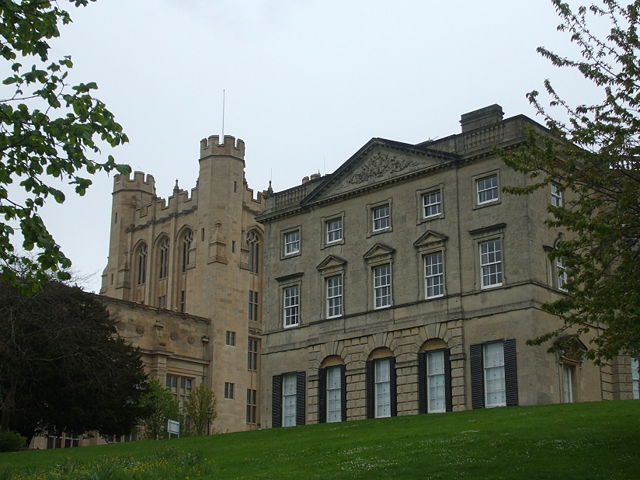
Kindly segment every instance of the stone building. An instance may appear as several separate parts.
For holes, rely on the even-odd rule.
[[[217,417],[212,427],[218,432],[234,431],[257,428],[259,424],[258,407],[260,380],[258,375],[261,325],[259,304],[262,298],[263,228],[254,218],[263,208],[263,196],[259,192],[255,198],[244,177],[245,149],[243,141],[229,136],[211,136],[200,143],[199,175],[196,187],[189,192],[175,186],[173,193],[167,200],[156,197],[154,177],[136,171],[132,177],[115,175],[108,263],[103,273],[101,293],[110,311],[118,319],[120,334],[142,349],[146,369],[168,386],[181,403],[195,386],[203,382],[213,389],[217,402]]]
[[[564,194],[554,184],[527,197],[503,194],[504,185],[526,185],[527,177],[506,167],[493,147],[510,148],[523,141],[529,129],[544,130],[542,126],[522,115],[504,119],[501,106],[493,105],[461,116],[461,133],[415,145],[378,138],[369,141],[332,174],[303,179],[303,184],[268,196],[258,220],[264,224],[266,249],[263,284],[262,426],[270,427],[489,407],[627,398],[632,396],[630,359],[622,357],[602,369],[576,355],[584,345],[579,338],[569,337],[561,353],[547,353],[547,346],[527,347],[526,341],[558,326],[558,320],[541,310],[541,305],[562,296],[566,278],[562,262],[549,262],[548,253],[563,236],[544,225],[548,203],[562,204]]]

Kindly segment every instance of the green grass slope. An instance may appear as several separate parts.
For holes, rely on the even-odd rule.
[[[425,415],[286,428],[166,441],[142,442],[63,450],[21,452],[0,454],[0,480],[101,478],[234,479],[500,479],[640,479],[640,401],[621,401],[548,406],[503,408],[434,415]]]

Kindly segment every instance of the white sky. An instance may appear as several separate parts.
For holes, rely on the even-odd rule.
[[[459,132],[460,114],[494,103],[502,104],[506,117],[522,113],[537,118],[525,97],[526,92],[542,88],[543,79],[552,78],[563,93],[588,102],[581,94],[586,87],[552,66],[534,51],[540,44],[562,52],[573,52],[566,36],[555,31],[559,20],[549,0],[451,0],[447,1],[403,0],[103,0],[72,12],[75,23],[64,28],[55,49],[59,55],[70,54],[75,64],[71,82],[98,82],[97,96],[108,105],[131,139],[129,144],[113,151],[118,161],[155,176],[158,196],[168,197],[177,178],[182,189],[195,187],[200,139],[221,132],[222,89],[226,89],[225,133],[241,138],[246,142],[246,174],[249,185],[256,191],[266,189],[271,177],[275,191],[297,185],[305,174],[332,172],[373,136],[414,143]],[[92,275],[84,286],[97,292],[108,251],[112,178],[98,173],[88,194],[80,199],[69,194],[64,205],[48,204],[42,212],[46,223],[80,275]]]

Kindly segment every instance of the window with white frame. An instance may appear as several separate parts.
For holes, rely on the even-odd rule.
[[[480,265],[481,288],[488,288],[502,285],[502,252],[501,239],[494,239],[479,243]]]
[[[299,325],[299,304],[300,300],[299,295],[299,285],[292,285],[287,287],[283,288],[283,323],[285,328]]]
[[[375,376],[375,384],[374,388],[375,402],[375,418],[390,417],[391,415],[391,383],[390,358],[376,359],[374,364]]]
[[[342,217],[336,217],[325,222],[326,236],[326,243],[328,244],[340,241],[343,239],[343,234]]]
[[[391,264],[384,264],[373,267],[373,276],[374,308],[377,309],[387,307],[391,305]]]
[[[563,193],[561,190],[559,185],[551,181],[550,186],[550,202],[552,206],[559,207],[563,207]]]
[[[444,295],[444,277],[443,256],[443,252],[441,251],[424,255],[425,294],[425,298],[434,298]]]
[[[427,353],[426,357],[427,369],[427,409],[428,413],[440,413],[446,411],[445,376],[445,352],[441,350]]]
[[[562,368],[563,374],[563,403],[573,403],[573,387],[574,367],[571,365],[563,364]]]
[[[477,205],[485,204],[499,200],[498,177],[497,173],[476,179],[476,183]]]
[[[442,213],[442,195],[440,189],[424,193],[422,196],[423,218],[428,218],[437,216]]]
[[[336,366],[328,367],[326,371],[326,409],[327,407],[326,418],[326,422],[338,422],[342,421],[342,367],[338,365]]]
[[[390,228],[391,224],[390,209],[390,204],[385,204],[374,207],[371,209],[372,223],[372,231],[375,232],[381,231]]]
[[[283,427],[296,425],[296,405],[297,377],[295,373],[290,374],[286,374],[282,376],[282,425]]]
[[[292,255],[299,253],[300,249],[300,230],[295,230],[283,233],[283,252],[284,256]]]
[[[343,287],[342,274],[326,277],[326,310],[327,318],[332,318],[341,316],[343,307]]]
[[[567,274],[565,265],[563,257],[557,257],[556,260],[557,289],[564,291],[567,291],[566,285],[567,281]]]
[[[483,345],[484,390],[485,396],[485,407],[489,408],[491,407],[506,406],[506,400],[505,372],[504,365],[504,347],[502,342],[488,343]]]
[[[632,376],[632,385],[633,399],[640,399],[640,362],[638,358],[634,358],[631,360]]]

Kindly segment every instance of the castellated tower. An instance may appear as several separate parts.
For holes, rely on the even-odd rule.
[[[261,323],[260,317],[263,230],[254,217],[263,211],[263,196],[259,192],[255,199],[244,178],[245,148],[244,142],[231,136],[210,136],[200,142],[199,175],[196,187],[188,192],[176,185],[168,200],[156,197],[153,177],[136,171],[132,178],[116,174],[114,181],[111,233],[108,264],[103,273],[101,293],[108,303],[117,299],[119,322],[132,333],[131,341],[141,347],[148,370],[170,388],[182,402],[190,390],[203,381],[213,389],[217,400],[217,416],[212,428],[220,432],[258,428],[258,373]]]

